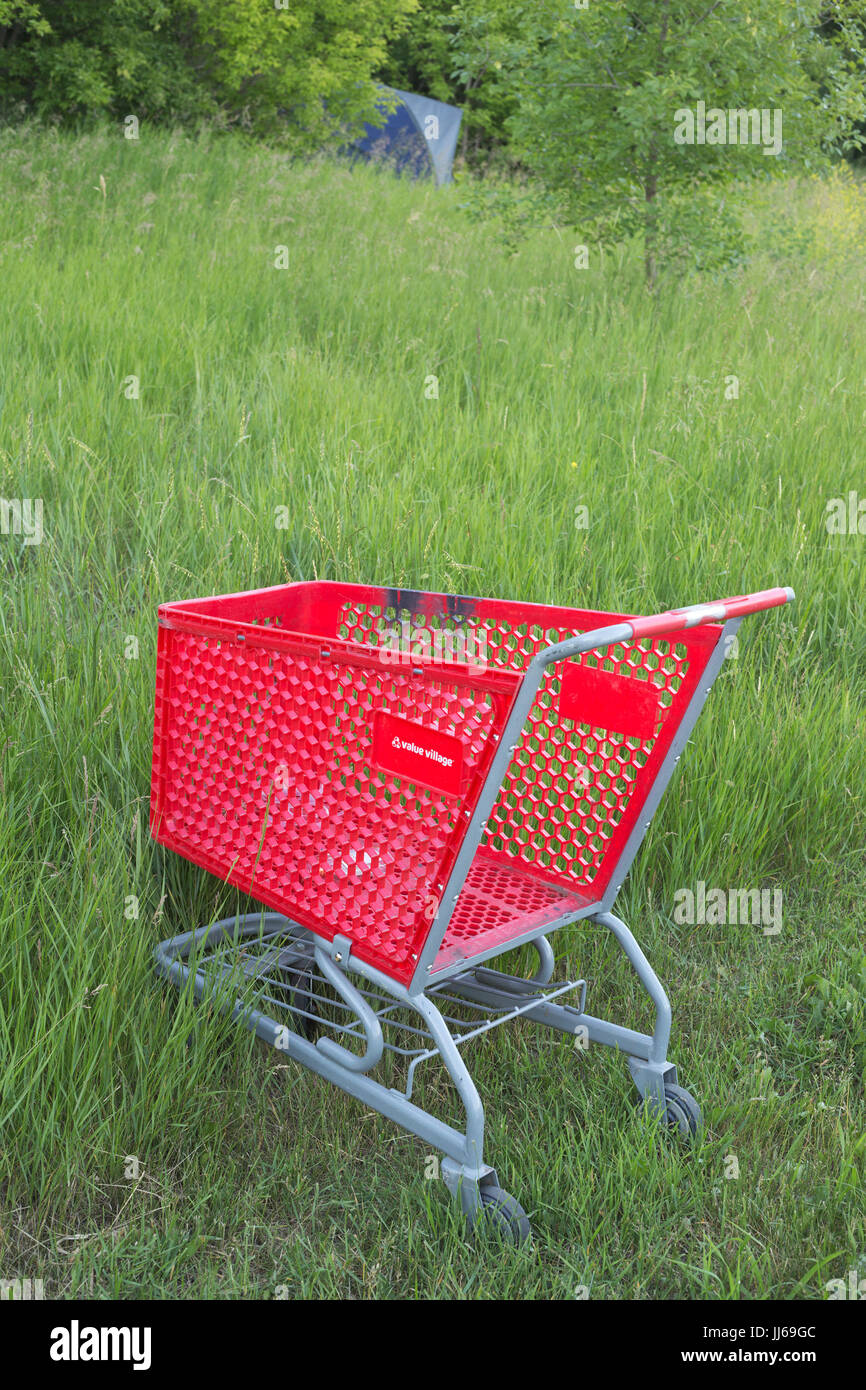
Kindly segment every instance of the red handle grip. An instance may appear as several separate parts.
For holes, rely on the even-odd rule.
[[[755,593],[669,611],[652,616],[629,619],[635,639],[690,628],[706,622],[718,622],[783,605],[794,600],[794,591],[790,588],[775,588]]]

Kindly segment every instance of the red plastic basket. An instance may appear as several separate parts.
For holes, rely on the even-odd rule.
[[[170,848],[329,940],[339,933],[351,939],[353,954],[402,984],[411,981],[525,670],[538,651],[576,634],[622,620],[625,615],[317,581],[160,607],[151,808],[151,832]],[[435,960],[435,971],[526,936],[527,931],[599,903],[722,629],[709,622],[681,631],[649,636],[548,666]]]

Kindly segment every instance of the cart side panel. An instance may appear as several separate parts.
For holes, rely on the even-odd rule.
[[[708,661],[721,636],[722,626],[708,623],[664,638],[645,638],[548,667],[481,842],[479,858],[516,866],[541,880],[584,896],[600,897],[607,886]],[[392,643],[408,654],[446,650],[479,668],[524,672],[539,652],[574,635],[629,618],[622,614],[392,589],[371,590],[343,586],[339,636],[371,646]]]
[[[394,667],[363,651],[357,659],[345,643],[325,652],[318,641],[219,630],[211,614],[198,620],[199,630],[184,630],[182,614],[166,608],[159,636],[151,821],[152,833],[170,848],[330,940],[338,932],[350,938],[354,954],[402,983],[411,977],[509,711],[518,681],[426,667],[423,671]]]
[[[668,639],[642,639],[548,667],[482,840],[481,851],[496,859],[522,864],[548,880],[601,896],[608,885],[682,719],[720,637],[721,628],[698,628]]]

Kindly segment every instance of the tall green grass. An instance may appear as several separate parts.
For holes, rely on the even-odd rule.
[[[862,283],[863,197],[856,185],[781,187],[753,209],[755,255],[734,278],[686,280],[649,299],[630,254],[591,254],[589,271],[574,269],[575,233],[548,227],[509,256],[491,231],[463,217],[460,186],[438,193],[370,169],[291,161],[241,139],[104,132],[78,138],[34,129],[0,130],[0,497],[43,499],[43,544],[1,535],[0,925],[3,1188],[0,1271],[47,1278],[50,1292],[137,1295],[264,1295],[279,1285],[315,1295],[571,1296],[583,1284],[596,1296],[815,1296],[862,1257],[864,786],[866,782],[866,536],[827,534],[827,501],[866,488],[862,457],[866,377]],[[747,620],[619,902],[671,992],[676,1016],[672,1054],[706,1109],[708,1135],[695,1159],[662,1145],[630,1118],[625,1066],[517,1027],[477,1044],[473,1064],[488,1110],[488,1156],[534,1216],[534,1249],[484,1260],[462,1240],[443,1188],[425,1182],[422,1147],[213,1019],[188,1052],[189,1019],[151,975],[154,942],[234,909],[232,892],[149,843],[147,820],[157,603],[319,575],[641,612],[787,583],[798,592],[797,606]],[[784,889],[784,932],[674,925],[673,893],[696,882]],[[641,995],[609,945],[582,927],[559,942],[590,980],[589,1007],[647,1022]],[[740,1179],[724,1178],[727,1154],[739,1157]]]

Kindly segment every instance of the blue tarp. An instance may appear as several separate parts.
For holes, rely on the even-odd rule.
[[[366,124],[364,134],[353,147],[368,159],[382,159],[418,178],[431,170],[438,187],[452,180],[452,168],[462,116],[462,110],[430,98],[389,88],[399,99],[397,107],[390,115],[383,108],[381,125]]]

